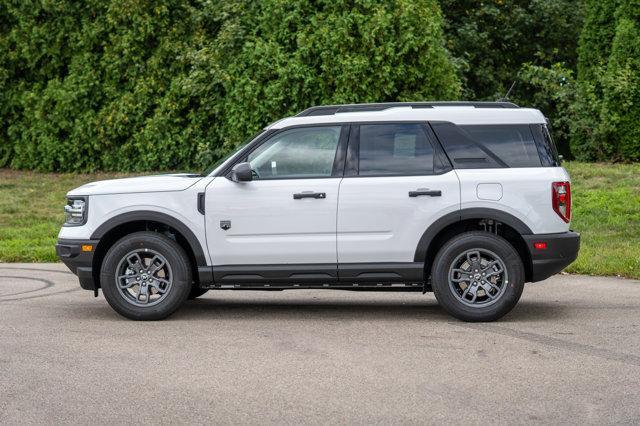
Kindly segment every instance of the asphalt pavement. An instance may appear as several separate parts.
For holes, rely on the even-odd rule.
[[[132,322],[117,315],[102,297],[80,289],[76,278],[61,264],[0,264],[0,424],[72,423],[77,424],[131,423],[314,424],[340,423],[375,424],[419,423],[425,424],[640,423],[640,280],[561,275],[540,283],[528,284],[519,305],[498,323],[470,324],[452,319],[439,308],[432,294],[408,293],[373,293],[327,290],[294,290],[281,292],[211,291],[198,300],[190,301],[168,320],[157,322]]]

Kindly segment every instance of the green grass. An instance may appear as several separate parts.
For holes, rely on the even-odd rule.
[[[582,233],[581,251],[578,260],[568,268],[568,272],[598,275],[617,275],[627,277],[640,278],[640,164],[624,165],[594,164],[567,162],[565,166],[572,176],[573,212],[572,228]],[[0,262],[37,262],[57,261],[54,250],[57,234],[63,220],[63,207],[67,191],[89,181],[124,176],[104,173],[87,175],[71,174],[50,174],[4,170],[0,170]]]
[[[54,247],[59,229],[64,220],[63,208],[65,204],[65,195],[71,189],[89,181],[118,177],[124,175],[98,173],[92,175],[40,173],[0,169],[0,262],[57,262]]]
[[[566,271],[573,273],[600,275],[616,275],[635,278],[640,278],[640,164],[599,164],[567,162],[564,166],[569,171],[572,181],[573,210],[572,217],[572,228],[581,233],[581,247],[579,257]]]

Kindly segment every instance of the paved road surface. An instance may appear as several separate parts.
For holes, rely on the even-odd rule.
[[[640,423],[640,281],[564,275],[527,287],[519,306],[499,323],[466,325],[443,314],[432,295],[327,291],[249,292],[213,292],[187,304],[168,321],[150,323],[132,322],[119,317],[102,298],[80,290],[74,277],[61,264],[0,264],[0,423],[206,423],[439,423],[632,423]]]

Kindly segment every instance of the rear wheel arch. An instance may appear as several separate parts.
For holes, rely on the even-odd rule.
[[[533,233],[529,227],[519,219],[512,215],[499,210],[486,208],[471,208],[447,214],[436,221],[426,229],[420,239],[414,255],[414,262],[425,262],[425,276],[428,280],[431,272],[433,261],[439,249],[449,240],[460,233],[481,230],[498,234],[504,238],[516,249],[522,260],[525,270],[526,281],[530,281],[532,276],[532,267],[531,256],[522,235],[529,235]],[[494,226],[497,222],[497,229],[487,230],[487,226]]]

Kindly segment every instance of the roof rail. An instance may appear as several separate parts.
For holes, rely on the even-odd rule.
[[[397,107],[410,107],[416,109],[420,108],[449,107],[461,106],[479,108],[520,108],[516,104],[509,102],[480,102],[458,101],[447,101],[437,102],[398,102],[378,103],[317,106],[306,109],[295,116],[297,117],[331,115],[338,113],[355,112],[380,111]]]

